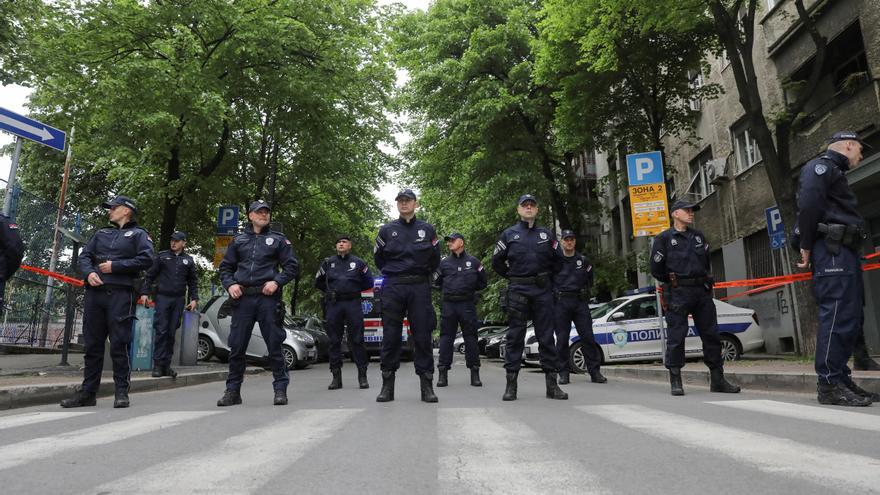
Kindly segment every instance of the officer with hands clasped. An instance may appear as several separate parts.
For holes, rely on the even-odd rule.
[[[229,361],[229,371],[224,394],[217,404],[221,407],[242,404],[240,389],[246,364],[246,353],[254,325],[258,321],[262,335],[268,349],[269,359],[273,372],[274,405],[288,405],[287,389],[289,382],[289,373],[283,356],[282,345],[287,333],[283,327],[284,313],[284,304],[282,300],[282,287],[298,275],[299,267],[290,242],[284,234],[270,230],[271,209],[265,201],[258,200],[251,203],[248,209],[249,224],[243,233],[236,235],[230,244],[219,267],[221,281],[233,302],[232,320],[228,343],[230,348]]]
[[[438,266],[440,259],[439,243],[433,226],[415,217],[415,212],[418,205],[415,193],[410,189],[403,189],[395,198],[400,218],[380,227],[376,240],[373,259],[384,277],[380,293],[383,334],[381,354],[382,388],[376,400],[380,402],[394,401],[395,374],[399,368],[403,322],[404,317],[408,317],[414,346],[414,364],[416,372],[420,379],[421,401],[433,403],[439,401],[433,390],[433,376],[434,366],[432,342],[432,332],[436,325],[436,317],[431,299],[431,276]]]
[[[848,406],[867,406],[880,397],[859,387],[852,381],[847,363],[862,329],[864,291],[860,260],[861,245],[866,236],[863,217],[858,213],[856,198],[847,181],[846,171],[860,165],[863,148],[867,146],[855,132],[844,131],[833,134],[825,152],[802,167],[799,180],[798,213],[799,246],[801,258],[798,268],[807,269],[812,264],[814,293],[819,309],[819,326],[817,334],[815,366],[818,379],[818,403]]]
[[[551,399],[566,400],[569,396],[559,388],[557,381],[558,361],[554,339],[554,298],[552,288],[552,277],[561,270],[562,255],[555,237],[550,231],[537,225],[538,203],[534,196],[525,193],[517,202],[517,210],[520,221],[503,231],[497,242],[492,259],[492,267],[500,275],[508,279],[509,285],[506,294],[506,307],[509,325],[505,350],[506,387],[503,397],[504,401],[517,400],[517,381],[522,359],[527,322],[534,321],[535,333],[539,343],[540,363],[545,375],[546,397]]]
[[[60,401],[64,408],[94,406],[103,368],[105,341],[109,338],[115,388],[114,408],[124,408],[130,405],[128,393],[130,385],[130,351],[138,290],[136,280],[142,272],[153,265],[153,243],[147,232],[137,225],[134,218],[138,211],[134,201],[124,196],[117,196],[101,205],[108,210],[110,224],[114,226],[101,229],[90,239],[83,249],[78,260],[79,269],[85,278],[85,289],[83,324],[83,333],[85,341],[84,376],[81,389],[70,398]]]
[[[486,288],[487,284],[486,273],[479,259],[464,251],[464,236],[457,232],[444,237],[450,254],[442,259],[434,277],[434,286],[440,289],[442,301],[441,306],[439,354],[438,369],[439,373],[437,387],[444,387],[448,386],[448,373],[453,361],[453,346],[456,333],[460,325],[464,341],[466,365],[470,370],[472,386],[482,386],[479,374],[480,362],[477,338],[476,293]]]
[[[184,251],[187,241],[186,233],[176,230],[171,236],[170,249],[159,252],[145,276],[141,301],[142,304],[146,303],[147,294],[155,294],[154,332],[155,330],[152,377],[169,376],[173,378],[178,375],[171,367],[176,331],[180,324],[184,308],[190,311],[194,310],[198,301],[197,277],[196,268],[193,258]]]
[[[364,321],[361,303],[361,291],[372,288],[374,281],[369,267],[364,260],[351,254],[351,239],[348,234],[338,235],[335,246],[337,254],[324,260],[316,274],[315,287],[324,292],[324,297],[328,335],[330,339],[329,362],[332,378],[328,390],[342,389],[341,369],[344,363],[341,348],[342,339],[347,329],[349,347],[357,367],[359,388],[364,389],[368,388],[367,371],[369,360],[364,344]]]
[[[710,370],[710,388],[711,392],[738,393],[741,387],[729,383],[724,377],[720,338],[718,332],[717,314],[712,293],[713,280],[710,273],[709,245],[701,231],[691,228],[694,221],[694,213],[700,206],[679,199],[672,206],[673,227],[659,234],[654,240],[651,252],[650,268],[653,277],[662,283],[666,310],[667,335],[665,365],[669,371],[672,395],[684,395],[680,369],[685,365],[685,342],[688,332],[688,318],[691,314],[703,345],[703,360]]]
[[[553,285],[555,300],[555,314],[556,348],[559,359],[559,384],[569,384],[570,361],[569,350],[571,324],[574,323],[578,335],[582,344],[581,348],[586,364],[587,370],[593,383],[606,383],[607,379],[600,373],[600,351],[595,342],[589,305],[590,290],[593,283],[593,267],[584,255],[576,251],[576,236],[572,230],[562,230],[562,268],[553,278]]]

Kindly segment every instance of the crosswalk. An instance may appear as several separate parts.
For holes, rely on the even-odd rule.
[[[437,407],[435,424],[424,424],[436,450],[436,479],[427,480],[423,493],[485,494],[568,493],[576,486],[579,494],[594,495],[632,491],[612,468],[607,470],[599,458],[575,455],[548,438],[548,431],[594,432],[593,439],[615,438],[645,446],[645,452],[631,451],[633,465],[654,460],[658,451],[686,452],[715,459],[736,471],[811,487],[814,493],[880,493],[880,416],[872,411],[861,412],[770,400],[728,400],[699,403],[700,412],[624,403],[585,405],[558,404],[554,419],[506,405],[494,407]],[[329,444],[350,441],[358,420],[376,413],[365,408],[338,408],[332,409],[274,409],[255,419],[239,410],[171,411],[116,417],[101,411],[35,412],[0,416],[0,431],[12,433],[32,427],[42,432],[47,425],[72,426],[61,433],[14,441],[0,434],[0,487],[15,474],[49,459],[72,458],[157,433],[174,439],[175,432],[213,424],[226,432],[203,444],[170,449],[171,455],[127,465],[88,487],[76,487],[63,493],[164,494],[238,494],[267,493],[266,484],[297,472],[296,464],[306,456],[319,455]],[[870,439],[877,448],[874,452],[847,453],[842,447],[743,427],[743,423],[759,424],[770,417],[787,419],[814,430],[845,431]],[[328,459],[328,472],[344,476],[346,463],[370,462],[370,451],[381,448],[388,429],[376,428],[368,445],[351,445],[352,459]],[[715,420],[712,411],[732,411],[748,420],[733,426]],[[15,493],[43,493],[46,486],[38,484]],[[593,454],[611,447],[594,445]],[[307,473],[315,480],[327,473]],[[320,483],[311,486],[321,493]]]

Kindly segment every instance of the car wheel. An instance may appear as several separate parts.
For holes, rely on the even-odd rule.
[[[214,345],[210,338],[204,335],[200,335],[198,338],[197,355],[197,359],[200,361],[206,361],[212,358],[214,354],[215,350]]]
[[[289,370],[293,370],[297,367],[298,359],[296,353],[294,349],[286,345],[282,346],[282,352],[286,368]]]
[[[570,369],[575,372],[583,374],[587,372],[586,359],[583,350],[583,343],[579,341],[570,346]]]
[[[741,358],[742,352],[741,346],[739,342],[735,337],[728,335],[720,335],[721,345],[721,356],[724,361],[729,361],[738,360]]]
[[[464,354],[465,352],[465,344],[463,343],[459,345],[457,351],[459,352],[457,353]]]

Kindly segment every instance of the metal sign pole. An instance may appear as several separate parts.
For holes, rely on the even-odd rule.
[[[655,280],[654,284],[655,286],[655,298],[657,307],[658,321],[658,326],[660,337],[662,362],[665,367],[666,363],[666,354],[667,340],[662,302],[661,289],[659,282]],[[648,259],[650,264],[651,256],[651,252],[653,245],[654,238],[653,236],[649,238]]]
[[[16,179],[18,166],[23,144],[23,138],[16,136],[14,153],[13,154],[6,191],[3,208],[3,214],[10,217],[14,186]]]

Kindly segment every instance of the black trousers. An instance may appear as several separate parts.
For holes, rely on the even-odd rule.
[[[99,286],[86,288],[84,300],[83,333],[85,342],[83,391],[89,393],[97,393],[100,384],[104,360],[105,341],[109,338],[111,359],[113,364],[113,377],[116,391],[128,391],[130,384],[130,346],[133,335],[133,323],[135,319],[136,295],[132,288],[103,288]]]

